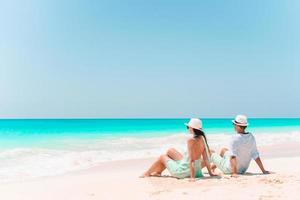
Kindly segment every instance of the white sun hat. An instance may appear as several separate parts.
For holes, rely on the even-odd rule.
[[[232,120],[233,123],[239,126],[248,126],[249,124],[246,116],[244,115],[237,115],[235,118],[235,120]]]
[[[196,118],[191,118],[189,122],[184,124],[187,126],[198,130],[202,130],[202,121],[200,119]]]

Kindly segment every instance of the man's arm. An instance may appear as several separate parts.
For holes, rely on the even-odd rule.
[[[230,175],[233,177],[237,177],[237,164],[236,157],[235,156],[231,156],[230,160],[231,168],[232,172],[231,170],[232,174]]]
[[[269,174],[270,172],[265,170],[261,160],[260,157],[257,157],[255,160],[255,161],[263,173],[264,174]]]
[[[237,153],[238,149],[238,143],[236,139],[232,138],[229,146],[230,159],[231,171],[231,176],[233,177],[237,177],[237,161],[236,156],[238,152]]]

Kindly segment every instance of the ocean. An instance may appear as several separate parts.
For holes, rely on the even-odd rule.
[[[62,174],[72,171],[86,169],[108,161],[132,159],[159,156],[172,146],[184,152],[188,135],[187,130],[184,124],[189,119],[45,119],[15,120],[0,120],[0,182],[6,182],[20,180],[26,180],[32,178]],[[256,138],[258,147],[265,145],[273,145],[291,141],[300,141],[300,119],[249,119],[250,126],[248,127],[248,131],[253,133]],[[219,148],[226,145],[234,130],[230,119],[202,119],[204,130],[207,136],[209,145],[213,148]]]

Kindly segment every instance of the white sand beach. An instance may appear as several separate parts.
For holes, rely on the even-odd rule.
[[[300,170],[298,166],[300,165],[299,143],[288,143],[278,146],[267,146],[260,148],[262,158],[266,168],[275,173],[268,175],[262,175],[254,162],[252,162],[247,174],[234,178],[226,176],[215,177],[211,178],[205,173],[205,177],[193,183],[189,182],[188,179],[180,180],[174,178],[168,177],[166,172],[164,177],[155,177],[142,179],[137,177],[151,164],[155,158],[151,158],[135,160],[117,161],[104,163],[97,167],[91,169],[53,177],[38,178],[34,180],[11,183],[2,183],[0,186],[0,193],[1,199],[10,200],[64,200],[68,199],[73,200],[86,200],[91,199],[95,200],[112,199],[160,199],[164,200],[175,199],[252,199],[264,200],[275,199],[297,199],[300,194]]]
[[[264,1],[259,0],[237,1],[224,1],[108,0],[81,1],[63,0],[0,0],[0,200],[220,200],[300,200],[300,5],[300,0]],[[215,166],[221,168],[227,175],[222,174]],[[183,180],[170,176],[189,177]],[[166,165],[171,172],[162,171]],[[222,159],[218,154],[223,148]],[[199,169],[205,164],[208,169]],[[235,176],[247,170],[245,174]],[[170,162],[169,157],[177,162]]]

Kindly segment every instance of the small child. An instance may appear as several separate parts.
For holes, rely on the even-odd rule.
[[[258,151],[256,145],[255,137],[250,133],[245,131],[248,125],[249,125],[247,121],[247,117],[243,115],[237,115],[235,119],[236,120],[232,120],[236,133],[231,139],[229,149],[225,148],[222,149],[219,156],[216,152],[211,154],[211,159],[213,163],[212,169],[215,169],[217,166],[224,174],[231,174],[232,177],[237,177],[237,174],[242,174],[246,172],[249,166],[252,158],[254,159],[261,170],[264,174],[269,174],[269,171],[266,171],[260,159]]]

